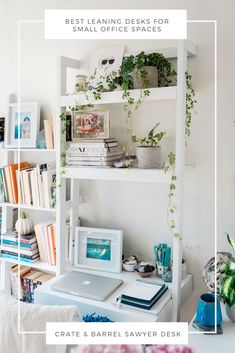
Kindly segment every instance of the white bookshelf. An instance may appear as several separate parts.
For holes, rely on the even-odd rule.
[[[0,150],[1,161],[0,162],[0,168],[11,163],[18,163],[18,157],[23,155],[26,160],[28,157],[33,158],[35,155],[40,157],[41,161],[47,161],[48,157],[50,161],[52,157],[55,161],[56,155],[56,149],[49,149],[27,148],[5,148],[1,147]],[[0,203],[0,207],[2,211],[2,225],[1,234],[12,228],[13,224],[13,213],[14,209],[20,210],[24,210],[37,213],[48,214],[48,217],[52,216],[54,218],[56,214],[56,208],[49,208],[37,207],[33,205],[28,205],[11,203],[7,202]],[[56,274],[56,267],[52,266],[45,262],[40,261],[40,260],[31,264],[19,259],[19,260],[5,258],[0,256],[1,272],[1,277],[0,288],[9,291],[10,289],[10,279],[9,272],[13,264],[19,264],[23,265],[28,266],[41,271]],[[5,116],[7,116],[7,107],[10,102],[9,96],[5,103],[6,107],[6,111]],[[71,207],[70,201],[66,201],[66,209]]]
[[[87,167],[67,167],[63,176],[59,174],[60,166],[60,158],[61,146],[60,141],[57,141],[57,148],[58,152],[57,156],[58,176],[61,186],[58,192],[57,223],[58,236],[57,241],[58,266],[57,273],[62,274],[72,265],[73,253],[71,251],[71,263],[64,258],[63,251],[65,245],[63,235],[65,231],[65,214],[64,210],[66,183],[67,179],[71,180],[71,190],[77,190],[72,202],[71,215],[71,236],[74,240],[74,228],[79,210],[79,198],[75,195],[79,192],[80,180],[107,180],[115,182],[132,182],[168,184],[171,177],[162,170],[144,170],[132,168],[128,169],[103,168]],[[175,173],[177,177],[177,182],[176,203],[177,207],[176,218],[176,226],[183,237],[183,200],[184,184],[185,162],[185,126],[186,86],[185,73],[187,70],[187,63],[188,57],[196,55],[196,46],[188,40],[184,41],[178,41],[176,46],[157,51],[162,53],[168,58],[177,58],[177,86],[154,88],[150,89],[150,95],[144,99],[146,102],[151,101],[162,101],[175,100],[176,104],[176,109],[175,113],[176,125],[175,135],[176,139],[175,146],[176,160]],[[61,57],[60,62],[60,109],[59,113],[66,111],[66,107],[87,104],[85,94],[66,95],[67,68],[80,69],[80,61],[65,57]],[[176,321],[180,319],[181,298],[181,278],[182,246],[181,242],[173,238],[173,273],[172,296],[173,303],[172,310],[172,320]],[[101,100],[94,101],[95,105],[112,104],[118,104],[123,103],[122,95],[122,91],[104,92]],[[134,98],[140,96],[140,90],[132,90],[130,95]],[[57,136],[61,135],[61,121],[57,127]],[[150,48],[149,52],[155,51]]]

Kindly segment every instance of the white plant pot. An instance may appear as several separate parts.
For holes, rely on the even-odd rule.
[[[146,78],[148,81],[148,88],[158,87],[158,71],[157,67],[151,66],[143,66],[143,68],[141,68],[147,72],[147,76]],[[137,76],[137,72],[138,72],[135,68],[132,73],[133,83],[133,88],[136,89],[141,89],[146,88],[144,85],[143,80],[142,78]]]
[[[235,304],[231,307],[230,308],[228,304],[225,304],[225,310],[228,317],[231,321],[235,323]]]
[[[148,169],[159,168],[160,168],[161,164],[161,150],[160,146],[148,147],[138,146],[136,150],[137,159],[138,163],[138,168]]]

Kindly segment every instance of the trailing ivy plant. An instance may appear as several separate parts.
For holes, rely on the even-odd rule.
[[[182,238],[177,226],[175,219],[176,205],[175,200],[175,196],[177,177],[175,174],[175,167],[176,157],[174,152],[170,152],[168,156],[168,162],[165,168],[165,172],[172,170],[171,179],[168,195],[167,216],[167,222],[171,232],[176,239],[181,240]],[[192,76],[187,72],[185,73],[186,81],[186,110],[185,133],[185,144],[187,147],[187,142],[191,132],[192,113],[194,109],[197,102],[195,98],[195,92],[194,88],[192,84]]]

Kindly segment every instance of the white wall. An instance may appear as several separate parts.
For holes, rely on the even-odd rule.
[[[43,0],[39,1],[21,0],[0,0],[0,93],[17,93],[17,19],[42,20],[44,8],[188,8],[188,19],[218,19],[218,149],[219,155],[218,168],[219,172],[218,187],[218,237],[219,249],[228,249],[223,232],[225,231],[234,232],[234,125],[231,110],[234,99],[234,76],[233,69],[235,57],[232,20],[235,7],[232,1],[227,1],[226,7],[220,0],[201,1],[164,0],[137,0],[121,1],[93,0],[87,1]],[[214,253],[214,201],[214,141],[214,57],[213,28],[211,24],[189,24],[188,38],[196,42],[198,49],[197,58],[190,59],[189,67],[197,93],[197,113],[193,118],[192,134],[187,150],[187,161],[196,165],[195,169],[187,172],[185,184],[185,214],[184,255],[188,261],[190,270],[194,275],[194,294],[185,308],[185,318],[189,318],[195,310],[198,295],[205,290],[201,276],[202,267]],[[86,182],[84,187],[87,202],[81,208],[81,217],[85,225],[119,228],[123,229],[125,237],[124,245],[125,255],[135,253],[144,258],[151,258],[153,246],[158,241],[170,241],[171,236],[166,224],[167,187],[138,184]],[[90,55],[92,48],[107,45],[112,46],[113,42],[47,41],[43,40],[43,24],[27,24],[23,26],[21,47],[22,57],[21,73],[22,77],[21,91],[23,101],[38,100],[42,107],[42,115],[44,119],[56,111],[58,84],[57,67],[59,54],[84,59]],[[161,121],[162,125],[169,133],[163,145],[164,154],[172,148],[174,140],[174,105],[171,101],[162,103],[143,103],[135,118],[136,132],[146,132],[155,121]],[[122,139],[124,129],[119,127],[123,115],[122,106],[110,107],[112,134]],[[146,42],[125,42],[128,48],[140,49],[156,48],[161,43]],[[164,41],[164,47],[169,44]]]

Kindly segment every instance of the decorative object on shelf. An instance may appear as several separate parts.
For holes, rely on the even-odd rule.
[[[157,275],[161,277],[163,274],[167,272],[170,266],[171,256],[171,248],[165,243],[161,243],[159,244],[154,246],[154,253],[155,257],[156,269]]]
[[[173,274],[172,271],[167,271],[167,272],[162,274],[162,280],[167,283],[171,283],[173,278]]]
[[[53,120],[51,119],[46,119],[42,122],[44,123],[45,136],[46,144],[46,148],[49,149],[54,149],[55,145],[54,136],[54,129]]]
[[[124,270],[129,272],[133,272],[135,271],[135,267],[138,263],[138,257],[136,255],[132,255],[127,258],[123,259],[122,264]]]
[[[217,322],[217,334],[219,334],[223,333],[221,325],[222,323],[222,314],[221,310],[220,301],[218,297],[216,301],[217,303],[216,311],[215,308],[215,295],[211,293],[207,293],[201,295],[198,302],[198,306],[196,316],[194,321],[193,322],[193,326],[198,330],[206,332],[213,332],[216,330],[215,325],[215,321]],[[216,313],[217,319],[215,320],[215,311]]]
[[[234,259],[230,259],[222,266],[221,271],[224,276],[222,280],[222,285],[220,293],[222,299],[225,304],[225,310],[227,315],[231,321],[235,323],[235,261]],[[227,233],[227,238],[229,243],[234,251],[235,251],[235,240],[228,234]]]
[[[222,271],[224,264],[232,260],[232,254],[227,252],[217,252],[217,262],[215,265],[215,257],[212,257],[207,263],[204,267],[203,270],[202,274],[204,282],[210,292],[215,293],[215,269],[216,267],[217,289],[217,293],[219,296],[221,289],[221,284],[223,275]]]
[[[137,159],[137,157],[135,156],[125,156],[120,159],[114,162],[114,167],[119,168],[128,168],[133,167]]]
[[[86,92],[88,88],[87,76],[85,75],[79,74],[77,75],[76,75],[75,92],[78,93],[82,92]]]
[[[90,89],[94,89],[100,91],[100,90],[105,91],[109,91],[110,89],[107,79],[110,76],[115,72],[115,73],[119,72],[122,63],[124,52],[124,46],[116,46],[114,47],[108,47],[98,48],[94,50],[91,56],[91,62],[90,66],[92,75],[90,77],[88,87]]]
[[[141,262],[135,266],[135,271],[142,277],[150,277],[154,271],[155,269],[155,267],[151,264],[147,262],[141,261],[143,262]]]
[[[18,103],[9,104],[8,113],[8,117],[6,121],[5,138],[6,144],[5,142],[6,147],[18,147],[18,141],[21,148],[36,148],[36,143],[37,135],[39,131],[40,116],[40,112],[38,103],[34,102],[28,103],[20,103],[20,114],[18,115]]]
[[[106,139],[110,137],[109,116],[109,111],[101,110],[83,110],[77,111],[73,111],[72,126],[72,140],[97,138],[95,139]]]
[[[74,265],[78,267],[103,271],[114,272],[120,273],[122,266],[122,258],[123,236],[123,231],[119,230],[107,229],[96,228],[82,227],[76,227],[75,232],[75,260]]]
[[[32,234],[33,230],[34,232],[34,227],[32,222],[31,219],[28,218],[25,212],[21,212],[20,218],[16,221],[15,228],[18,234],[23,235]]]
[[[157,123],[149,132],[147,136],[143,138],[137,137],[136,135],[132,136],[132,141],[138,144],[136,151],[137,156],[138,166],[140,168],[148,169],[155,168],[159,168],[161,165],[161,150],[159,144],[163,137],[165,136],[166,132],[162,132],[156,133],[156,130],[160,124],[161,123]]]
[[[4,117],[0,117],[0,146],[2,146],[4,142],[5,132],[5,119]]]
[[[41,149],[46,149],[47,147],[46,145],[45,130],[43,130],[45,129],[41,130],[38,134],[36,142],[36,148]]]

